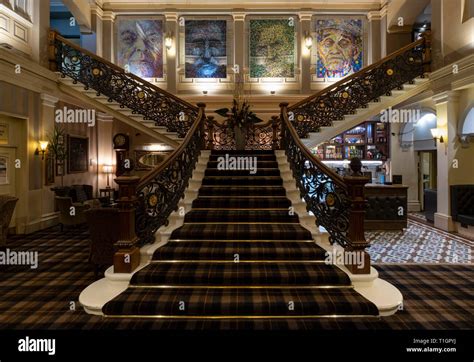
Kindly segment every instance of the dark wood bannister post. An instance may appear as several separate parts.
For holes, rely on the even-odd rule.
[[[279,138],[278,129],[279,117],[277,116],[273,116],[271,117],[272,121],[272,132],[273,130],[272,137],[272,149],[275,150],[280,149],[279,144]]]
[[[114,179],[119,186],[119,198],[118,202],[119,216],[119,222],[117,226],[119,230],[119,239],[115,246],[117,251],[114,256],[114,273],[131,273],[140,265],[140,249],[136,246],[138,238],[135,232],[135,207],[137,200],[136,189],[141,177],[135,176],[120,176]]]
[[[369,183],[369,178],[362,176],[361,167],[363,167],[359,158],[352,158],[350,165],[353,174],[344,177],[344,181],[348,188],[348,194],[351,206],[349,217],[349,228],[347,232],[347,237],[349,241],[349,245],[345,248],[345,252],[353,252],[352,263],[346,263],[346,267],[354,274],[370,274],[370,256],[365,250],[369,245],[365,238],[365,232],[364,223],[366,211],[366,201],[364,193],[365,184]],[[357,262],[361,260],[360,256],[362,256],[363,264],[361,265]],[[347,262],[348,258],[343,259]]]
[[[56,46],[55,42],[57,34],[58,33],[54,30],[50,30],[48,34],[48,55],[49,69],[54,72],[58,70],[57,62],[56,57]]]
[[[204,118],[206,118],[205,113],[206,103],[202,102],[198,102],[196,105],[199,107],[199,111],[203,113],[202,114],[203,119],[202,119],[200,132],[202,137],[201,148],[202,149],[207,149],[207,146],[205,138],[205,124],[207,120]]]
[[[213,140],[214,140],[213,136],[214,132],[214,117],[212,116],[207,116],[207,117],[206,121],[208,126],[207,131],[208,132],[207,139],[207,145],[204,146],[206,146],[205,149],[210,150],[211,150],[214,148],[214,144]]]

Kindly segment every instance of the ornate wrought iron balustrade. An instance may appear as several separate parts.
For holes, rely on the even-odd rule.
[[[266,122],[259,124],[252,124],[245,129],[246,143],[245,150],[266,150],[279,149],[281,126],[278,117],[272,117],[272,119]],[[234,130],[228,126],[228,121],[218,122],[210,115],[205,122],[206,134],[206,149],[223,150],[232,150],[236,149],[236,146]]]
[[[102,94],[108,97],[110,102],[114,101],[119,103],[122,108],[128,107],[133,113],[143,115],[145,119],[154,121],[156,126],[164,126],[170,132],[177,132],[180,137],[184,137],[191,126],[193,121],[197,119],[198,108],[131,73],[126,73],[125,70],[70,42],[62,37],[56,31],[50,31],[50,62],[52,70],[59,71],[62,77],[71,77],[74,83],[78,82],[84,84],[84,89],[92,89],[96,91],[98,96]]]
[[[204,105],[202,104],[199,111],[198,117],[182,144],[167,158],[165,162],[142,178],[136,187],[137,203],[135,218],[135,228],[141,244],[149,243],[154,241],[154,233],[163,225],[167,225],[170,214],[178,209],[178,203],[183,196],[193,172],[201,150],[204,146]]]
[[[286,112],[286,105],[282,104],[282,143],[301,196],[306,202],[308,211],[311,211],[315,216],[317,221],[317,225],[322,226],[328,231],[331,243],[337,243],[344,247],[350,244],[347,233],[349,226],[351,203],[348,192],[348,188],[341,176],[337,174],[312,155],[308,150],[301,142],[295,130],[288,119]]]
[[[429,62],[429,40],[422,38],[379,61],[339,81],[317,93],[295,104],[288,108],[289,118],[293,123],[300,138],[307,138],[309,132],[319,132],[321,127],[332,126],[333,121],[343,120],[345,115],[354,114],[357,108],[365,108],[369,102],[378,100],[379,96],[390,95],[392,90],[401,88],[404,83],[411,82],[424,74],[427,62]]]

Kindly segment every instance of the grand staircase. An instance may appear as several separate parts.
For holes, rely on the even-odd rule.
[[[134,274],[127,289],[103,306],[103,314],[109,317],[192,318],[207,319],[246,318],[307,318],[345,316],[378,316],[377,307],[355,291],[347,274],[337,267],[325,263],[326,251],[316,244],[310,231],[300,225],[298,215],[289,212],[291,202],[287,197],[274,151],[212,151],[198,196],[193,202],[191,211],[185,215],[183,225],[172,232],[168,243],[156,250],[149,265]],[[257,157],[257,171],[251,175],[248,170],[218,170],[218,159],[226,153],[234,157]]]
[[[369,180],[362,175],[360,159],[352,159],[349,174],[343,177],[329,168],[310,152],[307,147],[323,141],[365,120],[376,112],[428,89],[428,83],[424,79],[429,63],[429,43],[423,38],[292,106],[282,102],[280,116],[267,125],[269,131],[258,133],[258,142],[247,142],[248,151],[215,151],[218,147],[232,148],[233,135],[217,130],[211,119],[205,117],[203,104],[195,107],[108,64],[56,36],[55,41],[55,62],[62,76],[85,85],[84,92],[94,88],[95,96],[114,107],[131,109],[131,115],[142,114],[157,127],[164,126],[168,132],[176,132],[185,137],[173,153],[160,165],[142,177],[126,176],[115,179],[120,188],[120,234],[113,268],[109,268],[105,278],[94,283],[82,292],[79,300],[89,313],[121,318],[219,319],[352,317],[385,316],[395,314],[404,299],[396,287],[379,278],[376,269],[371,267],[364,230],[365,205],[364,186]],[[220,161],[227,154],[234,157],[257,157],[257,169],[222,169]],[[360,256],[360,262],[355,259],[326,263],[329,251],[349,256]],[[212,149],[204,174],[196,169],[203,149]],[[327,243],[321,241],[319,227],[326,229]],[[202,175],[196,197],[196,174]],[[278,158],[273,150],[280,150]]]

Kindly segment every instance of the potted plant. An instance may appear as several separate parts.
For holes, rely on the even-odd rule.
[[[244,150],[246,143],[246,136],[248,128],[251,125],[262,121],[254,112],[250,110],[250,105],[249,100],[244,97],[244,85],[240,77],[236,82],[233,100],[231,109],[227,108],[218,109],[215,112],[220,115],[227,118],[227,124],[234,134],[237,150]]]

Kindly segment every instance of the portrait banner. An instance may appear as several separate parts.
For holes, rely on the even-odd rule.
[[[163,78],[163,22],[159,20],[131,19],[119,19],[117,27],[117,64],[128,72],[132,73],[143,78]]]
[[[249,54],[250,78],[293,78],[295,75],[295,23],[287,19],[282,20],[276,19],[264,19],[262,20],[250,20],[249,24],[250,28]]]
[[[186,20],[185,25],[185,78],[227,78],[227,46],[226,42],[227,28],[227,22],[224,20]]]
[[[362,19],[333,18],[335,19],[318,19],[315,23],[316,47],[316,77],[322,79],[340,78],[351,74],[360,70],[363,66],[363,23]]]

